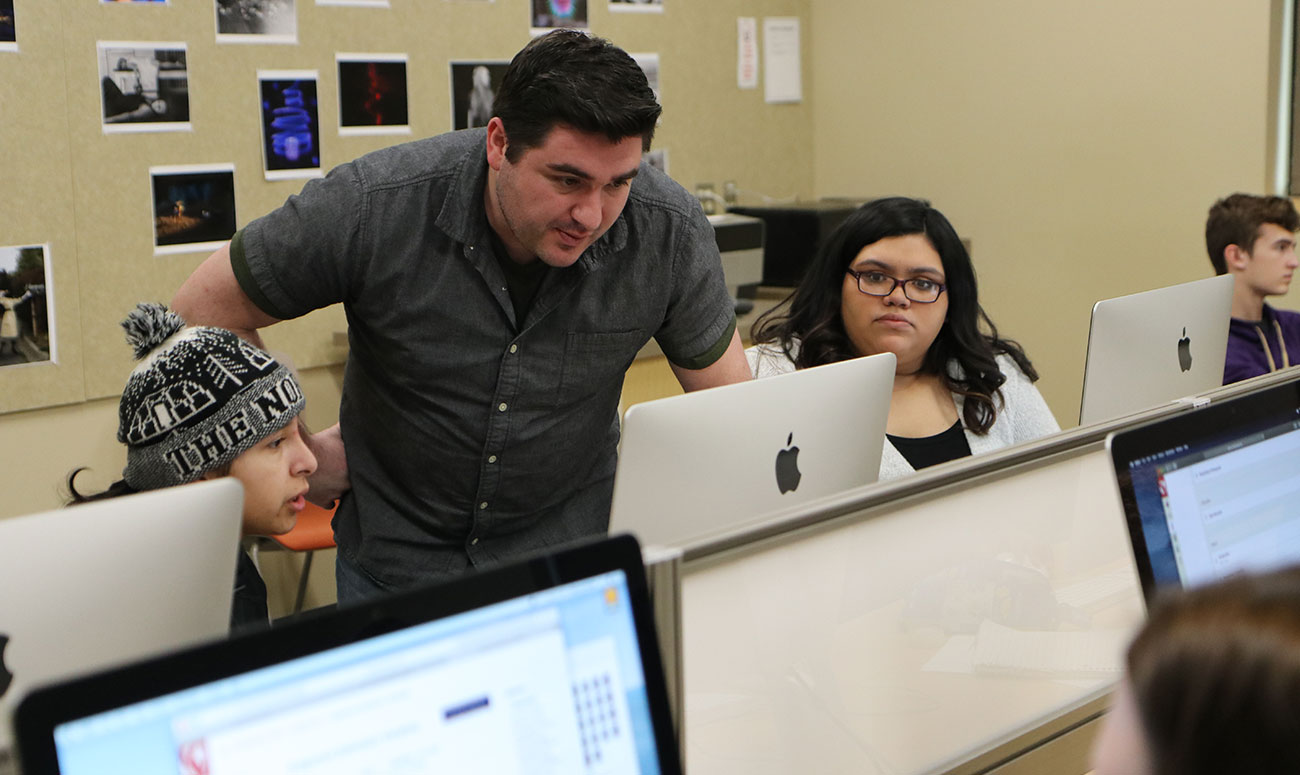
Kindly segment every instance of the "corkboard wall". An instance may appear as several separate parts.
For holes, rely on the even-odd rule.
[[[301,188],[303,180],[266,181],[262,172],[257,70],[317,70],[324,170],[376,148],[450,130],[449,61],[509,58],[530,39],[528,0],[390,0],[390,8],[319,6],[312,0],[297,0],[297,44],[218,44],[214,0],[172,0],[168,3],[100,3],[95,0],[14,0],[19,52],[0,52],[0,187],[0,245],[50,244],[58,363],[0,368],[0,413],[118,395],[131,364],[117,323],[138,300],[167,300],[209,251],[154,256],[150,166],[233,163],[238,226],[271,210]],[[768,105],[760,88],[740,91],[736,84],[736,17],[795,16],[807,34],[809,0],[664,0],[663,14],[611,13],[605,1],[589,0],[589,28],[631,52],[660,54],[660,90],[666,112],[654,146],[668,150],[669,173],[690,189],[700,182],[736,181],[743,191],[782,197],[812,196],[811,104]],[[191,131],[107,134],[103,131],[97,48],[97,41],[185,42]],[[339,136],[335,53],[406,53],[411,135]],[[267,344],[304,368],[339,363],[347,357],[337,334],[346,330],[342,310],[336,306],[269,329]],[[809,93],[808,42],[804,39],[804,87]]]

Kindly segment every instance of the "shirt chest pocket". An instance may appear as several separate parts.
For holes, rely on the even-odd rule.
[[[612,332],[568,332],[566,337],[559,390],[559,402],[566,403],[576,401],[620,385],[626,371],[639,351],[650,338],[645,329]]]

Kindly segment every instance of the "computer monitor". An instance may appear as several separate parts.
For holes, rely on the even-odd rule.
[[[48,512],[0,520],[0,773],[9,768],[10,714],[25,691],[42,683],[228,634],[243,504],[243,489],[237,480],[227,478],[83,504]]]
[[[255,773],[539,773],[680,774],[680,768],[639,547],[630,536],[589,543],[406,593],[77,680],[32,693],[17,710],[16,734],[26,773],[221,775]]]
[[[778,510],[877,481],[896,365],[893,353],[884,353],[633,405],[625,414],[611,510],[611,532],[634,532],[644,544],[679,547],[692,540],[746,524]]]
[[[1093,307],[1087,350],[1079,424],[1083,425],[1111,419],[1189,396],[1196,395],[1222,385],[1227,345],[1234,278],[1224,275],[1097,302]]]
[[[1168,586],[1188,587],[1212,582],[1237,573],[1265,570],[1300,561],[1300,382],[1296,381],[1214,404],[1111,435],[1108,442],[1141,583],[1148,601],[1158,588]]]

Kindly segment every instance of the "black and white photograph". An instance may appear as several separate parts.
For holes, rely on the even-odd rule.
[[[407,80],[407,56],[403,54],[378,54],[340,53],[335,55],[338,69],[340,135],[410,134]]]
[[[181,42],[102,42],[97,43],[103,129],[107,133],[134,132],[190,131],[190,122],[186,44]]]
[[[51,275],[49,245],[27,245],[23,246],[0,246],[0,367],[5,367],[55,361],[55,339],[53,332],[52,297],[48,280]]]
[[[297,31],[296,0],[214,0],[217,22],[217,42],[222,43],[297,43]]]
[[[631,53],[629,54],[643,71],[655,96],[656,100],[662,104],[660,88],[660,56],[656,53]]]
[[[643,153],[642,160],[648,165],[657,169],[665,174],[669,174],[668,167],[668,153],[667,149],[656,149]]]
[[[588,23],[587,0],[531,0],[532,34],[539,35],[556,28],[568,28],[587,29]]]
[[[261,118],[264,174],[267,180],[319,177],[321,173],[320,125],[316,71],[258,71]]]
[[[616,13],[625,12],[658,13],[663,13],[663,0],[609,0],[609,10]]]
[[[150,167],[155,255],[215,250],[232,237],[236,230],[234,164]]]
[[[494,97],[509,64],[508,60],[490,61],[454,61],[450,63],[452,119],[452,128],[456,130],[486,126],[493,113]]]
[[[14,6],[14,0],[0,0],[0,52],[18,52],[16,21]]]

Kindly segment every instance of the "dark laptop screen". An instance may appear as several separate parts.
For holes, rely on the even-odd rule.
[[[233,673],[74,718],[56,719],[50,724],[60,773],[131,773],[135,775],[225,775],[231,773],[394,773],[417,772],[569,773],[656,773],[677,771],[664,763],[653,711],[663,714],[662,675],[656,663],[647,676],[633,599],[628,570],[615,569],[299,657]],[[221,651],[208,649],[202,664],[221,660]],[[150,671],[136,669],[133,680],[148,680]],[[165,675],[178,668],[174,662],[160,671]]]
[[[1114,435],[1111,450],[1141,580],[1148,599],[1158,586],[1196,586],[1242,572],[1267,569],[1300,561],[1300,382],[1291,383],[1203,408]]]

